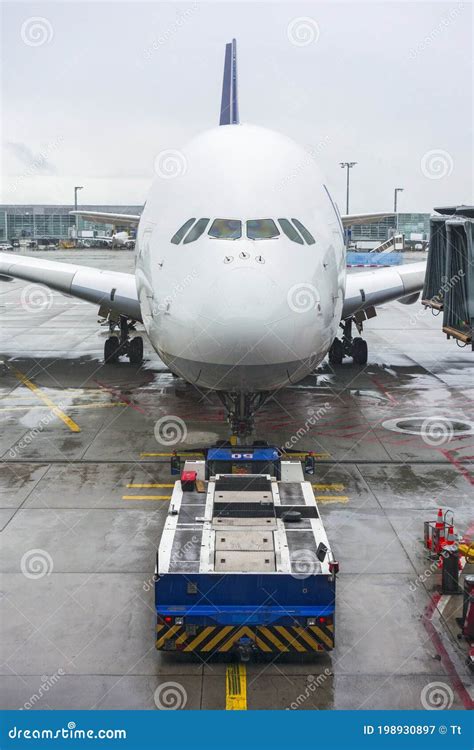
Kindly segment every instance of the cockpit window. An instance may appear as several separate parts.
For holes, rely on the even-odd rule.
[[[296,218],[292,218],[293,223],[299,231],[308,245],[315,244],[315,239],[302,223]]]
[[[185,238],[183,244],[186,244],[197,240],[204,232],[210,220],[209,218],[200,218],[188,233]]]
[[[178,245],[181,241],[188,230],[196,220],[195,218],[191,218],[184,223],[173,236],[171,239],[171,243]]]
[[[240,239],[242,235],[242,226],[240,220],[230,219],[215,219],[212,224],[208,233],[209,236],[213,238],[232,240]]]
[[[283,218],[279,218],[278,221],[279,224],[284,233],[290,240],[299,244],[304,244],[303,240],[291,222],[287,219]]]
[[[273,219],[255,219],[246,221],[247,229],[247,237],[252,240],[269,239],[278,237],[280,233]]]

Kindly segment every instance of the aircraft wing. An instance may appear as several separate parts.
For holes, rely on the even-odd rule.
[[[395,220],[395,212],[380,212],[378,213],[354,214],[341,215],[341,220],[344,227],[348,227],[356,225],[362,225],[377,222],[384,218],[393,217]]]
[[[399,300],[409,304],[416,301],[418,294],[422,289],[426,270],[426,261],[414,263],[349,274],[346,279],[346,289],[343,310],[342,319],[348,318],[358,312],[394,300]]]
[[[112,311],[126,316],[138,321],[142,320],[134,274],[111,271],[104,271],[90,267],[5,253],[0,253],[0,274],[43,285],[63,293],[107,308]]]
[[[81,217],[86,220],[92,221],[97,223],[110,224],[118,224],[126,226],[134,226],[138,225],[141,216],[137,214],[126,214],[103,212],[99,212],[83,210],[74,210],[69,212],[72,215]]]

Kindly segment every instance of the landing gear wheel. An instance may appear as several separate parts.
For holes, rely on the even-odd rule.
[[[343,360],[344,354],[344,348],[343,344],[341,340],[336,338],[333,342],[329,351],[329,360],[331,364],[337,365],[341,365]]]
[[[111,336],[106,339],[104,346],[104,361],[107,363],[112,362],[116,362],[118,358],[118,351],[120,347],[120,342],[116,336]]]
[[[143,359],[143,340],[141,336],[136,336],[129,341],[128,350],[128,356],[131,364],[137,365],[142,363]]]
[[[353,339],[351,350],[351,355],[355,364],[360,365],[366,365],[368,358],[368,348],[367,343],[363,338],[357,337]]]

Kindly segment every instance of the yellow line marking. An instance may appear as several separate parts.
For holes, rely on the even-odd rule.
[[[322,495],[315,495],[315,499],[323,504],[334,503],[345,503],[349,501],[349,497],[345,495],[336,496]]]
[[[156,488],[173,488],[175,484],[159,483],[131,483],[126,485],[127,488],[139,488],[143,489]]]
[[[124,500],[170,500],[172,496],[168,495],[125,495],[121,497]]]
[[[299,453],[291,453],[287,454],[283,453],[282,458],[286,460],[299,459],[305,459],[309,454],[309,452],[303,452]],[[320,453],[312,452],[311,454],[314,458],[325,459],[330,458],[331,454],[326,452]]]
[[[226,674],[226,710],[247,710],[247,683],[246,668],[244,664],[231,664],[227,665]]]
[[[104,408],[120,406],[127,406],[126,402],[117,402],[115,403],[100,403],[78,404],[72,404],[68,407],[71,410],[93,408]],[[35,410],[49,408],[48,406],[44,405],[27,405],[23,406],[9,407],[4,407],[0,408],[0,412],[20,411],[29,411],[35,409]]]
[[[330,490],[337,491],[341,491],[345,489],[345,485],[340,483],[336,483],[322,484],[313,483],[312,486],[314,489],[322,491]]]
[[[199,458],[204,458],[204,453],[183,453],[175,452],[177,453],[165,452],[160,453],[152,452],[141,452],[139,457],[170,457],[174,455],[177,455],[181,457],[192,458],[190,457]]]
[[[28,388],[49,407],[52,412],[68,426],[71,431],[76,433],[81,431],[80,427],[68,416],[36,385],[17,369],[13,371],[19,381]]]

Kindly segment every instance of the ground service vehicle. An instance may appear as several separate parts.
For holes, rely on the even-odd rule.
[[[157,618],[156,648],[169,651],[198,652],[204,655],[237,651],[246,659],[254,652],[321,652],[334,648],[335,589],[338,564],[334,559],[318,509],[311,482],[305,481],[301,461],[285,460],[277,448],[265,446],[234,447],[229,446],[208,448],[204,460],[186,460],[180,479],[175,484],[157,556],[155,575],[155,599]]]

